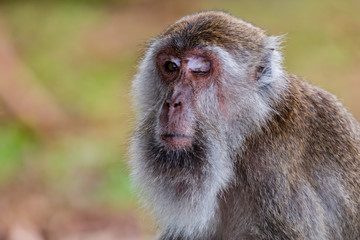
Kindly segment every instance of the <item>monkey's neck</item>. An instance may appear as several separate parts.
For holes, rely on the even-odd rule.
[[[272,114],[270,115],[268,119],[261,128],[260,135],[264,136],[273,137],[286,131],[290,130],[298,120],[297,119],[303,110],[301,104],[301,99],[303,99],[305,95],[303,85],[307,84],[295,76],[290,74],[286,74],[287,83],[287,87],[273,104],[272,108],[273,110]],[[262,139],[257,136],[252,138],[251,137],[247,139],[248,144],[252,141]]]

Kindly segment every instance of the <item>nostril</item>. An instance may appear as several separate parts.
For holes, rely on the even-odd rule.
[[[174,108],[178,107],[182,105],[182,102],[181,101],[177,102],[174,103],[174,102],[170,100],[166,100],[164,104],[165,107],[169,108],[173,107]]]

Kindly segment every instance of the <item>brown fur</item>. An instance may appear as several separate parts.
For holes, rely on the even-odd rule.
[[[217,11],[213,11],[209,12],[204,12],[184,17],[172,25],[169,26],[163,33],[159,35],[159,38],[172,40],[172,45],[179,49],[181,45],[181,52],[199,45],[216,45],[231,50],[239,50],[239,47],[246,50],[251,50],[255,52],[260,50],[264,40],[266,37],[265,31],[248,23],[223,12]],[[187,39],[181,44],[178,43],[184,39]]]

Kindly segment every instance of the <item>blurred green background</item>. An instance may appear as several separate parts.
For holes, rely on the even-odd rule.
[[[131,0],[95,0],[31,1],[9,0],[0,2],[0,239],[25,240],[81,239],[98,240],[125,239],[153,239],[155,227],[150,218],[139,206],[129,180],[127,147],[134,121],[129,93],[132,75],[136,72],[137,63],[144,51],[145,41],[155,36],[165,27],[183,15],[206,9],[223,9],[266,30],[272,35],[287,34],[284,46],[285,68],[290,72],[297,74],[337,95],[359,121],[360,113],[360,0],[339,1],[325,0],[310,1],[264,0],[231,1],[221,0],[201,1]]]

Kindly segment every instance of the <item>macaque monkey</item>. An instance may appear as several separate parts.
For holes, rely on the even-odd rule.
[[[263,30],[226,13],[218,11],[207,11],[184,17],[171,25],[150,42],[133,82],[133,93],[137,116],[137,125],[130,147],[132,175],[135,182],[139,187],[142,198],[157,220],[160,229],[158,240],[172,240],[307,239],[320,240],[339,239],[360,240],[360,125],[333,95],[283,70],[280,49],[281,38],[267,35]]]

